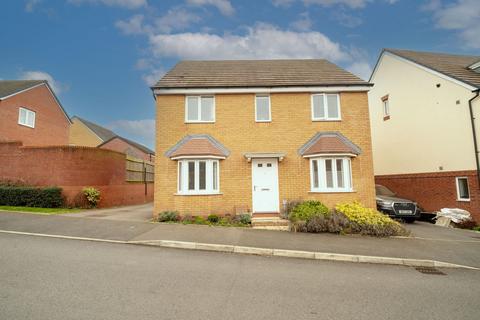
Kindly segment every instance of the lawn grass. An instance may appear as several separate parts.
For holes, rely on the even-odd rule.
[[[46,215],[51,215],[63,213],[71,213],[83,211],[80,209],[58,208],[42,208],[32,207],[10,206],[0,206],[0,211],[9,211],[22,212],[35,214]]]

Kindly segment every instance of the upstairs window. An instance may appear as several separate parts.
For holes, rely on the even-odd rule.
[[[339,94],[313,94],[312,97],[312,121],[324,121],[341,120],[340,103]]]
[[[255,118],[256,122],[271,122],[271,112],[270,97],[266,95],[257,95],[255,98]]]
[[[384,120],[386,120],[390,119],[390,114],[389,101],[389,97],[390,96],[386,95],[381,98],[382,102],[383,112],[383,116]]]
[[[33,111],[20,107],[19,109],[19,113],[18,124],[33,128],[35,127],[35,119],[36,113]]]
[[[468,178],[466,177],[458,177],[456,178],[457,196],[457,200],[460,201],[470,201],[470,196],[468,182]]]
[[[192,123],[215,122],[215,101],[214,96],[186,96],[185,118],[186,123]]]
[[[204,159],[200,159],[196,160],[192,159],[186,160],[178,160],[178,194],[188,195],[215,194],[219,192],[219,164],[218,160]]]

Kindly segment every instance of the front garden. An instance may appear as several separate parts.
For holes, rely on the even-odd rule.
[[[251,223],[251,218],[250,214],[242,214],[233,216],[229,215],[221,216],[214,214],[209,215],[205,218],[201,216],[192,216],[187,214],[182,216],[176,211],[164,211],[159,214],[156,220],[158,222],[175,223],[188,224],[207,225],[212,226],[235,227],[249,227]]]

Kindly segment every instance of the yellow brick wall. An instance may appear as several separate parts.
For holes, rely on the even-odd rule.
[[[82,122],[77,119],[73,119],[70,128],[69,140],[69,144],[72,144],[78,146],[82,146],[95,147],[104,141],[99,138],[86,126]]]
[[[156,214],[165,210],[176,210],[183,214],[200,215],[234,213],[237,208],[252,208],[251,165],[242,155],[247,152],[285,152],[287,157],[278,165],[280,209],[284,200],[302,200],[313,199],[321,201],[330,207],[341,201],[358,200],[370,207],[375,207],[372,156],[367,94],[363,92],[340,93],[340,100],[342,121],[316,122],[311,121],[310,93],[281,93],[271,94],[271,105],[272,123],[255,123],[254,94],[219,94],[215,95],[216,111],[216,122],[212,124],[184,124],[185,95],[157,95],[156,158],[154,210]],[[187,134],[210,134],[232,152],[226,160],[220,160],[220,195],[186,196],[175,195],[177,188],[177,162],[164,157],[164,153]],[[297,150],[318,131],[339,131],[362,149],[362,154],[352,160],[353,193],[310,193],[309,161],[298,155]]]

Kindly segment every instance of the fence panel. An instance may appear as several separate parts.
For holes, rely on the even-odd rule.
[[[154,165],[152,162],[146,161],[132,157],[128,156],[126,158],[126,181],[131,182],[154,182]]]

